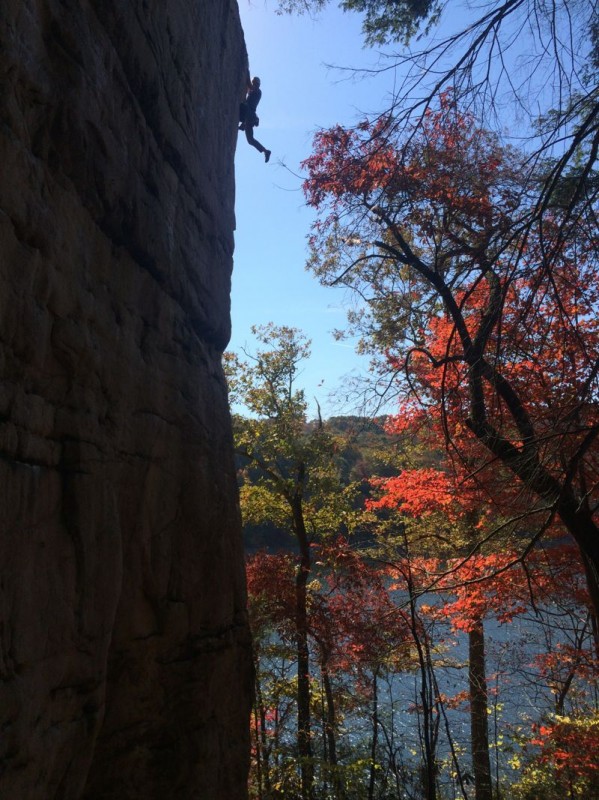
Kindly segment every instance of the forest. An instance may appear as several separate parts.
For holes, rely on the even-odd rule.
[[[480,6],[466,29],[427,49],[399,51],[414,67],[389,108],[354,125],[316,131],[312,153],[303,164],[305,202],[315,210],[308,268],[325,286],[344,286],[353,297],[347,328],[372,359],[371,396],[394,401],[393,414],[310,419],[300,373],[311,347],[302,330],[268,323],[255,326],[256,349],[225,355],[239,473],[241,510],[248,539],[247,582],[255,661],[250,797],[354,800],[554,800],[599,798],[599,446],[599,281],[597,251],[599,17],[594,2],[507,0]],[[363,17],[366,43],[404,45],[437,21],[444,4],[432,2],[345,0],[338,5]],[[505,141],[494,113],[500,94],[508,92],[529,116],[530,133],[521,146]],[[533,47],[524,79],[507,54],[520,20]],[[290,13],[325,5],[324,0],[280,3]],[[532,77],[548,87],[530,103]]]
[[[242,392],[251,415],[234,416],[241,500],[246,536],[248,593],[256,669],[251,786],[252,797],[377,798],[550,798],[598,796],[599,687],[593,613],[584,571],[575,545],[556,522],[535,547],[534,512],[497,506],[490,488],[454,473],[433,428],[406,430],[403,417],[307,419],[305,397],[294,384],[310,346],[299,331],[266,326],[256,331],[266,347],[246,359],[229,353],[226,364],[233,398]]]

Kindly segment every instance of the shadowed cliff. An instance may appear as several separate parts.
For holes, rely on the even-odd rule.
[[[125,3],[72,0],[2,0],[0,15],[0,645],[0,797],[33,800],[84,798],[233,800],[244,797],[251,678],[240,531],[228,409],[219,356],[229,337],[229,295],[234,223],[234,155],[238,101],[245,80],[247,59],[235,0],[135,0]]]

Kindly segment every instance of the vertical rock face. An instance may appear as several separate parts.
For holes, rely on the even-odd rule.
[[[219,358],[229,336],[229,287],[233,245],[234,155],[238,101],[246,70],[246,57],[235,0],[1,0],[0,21],[0,797],[15,800],[70,800],[74,798],[235,800],[244,797],[251,676],[240,533],[228,411]]]

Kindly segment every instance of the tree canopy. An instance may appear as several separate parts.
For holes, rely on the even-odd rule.
[[[388,117],[349,130],[338,127],[316,133],[314,153],[306,161],[305,196],[319,212],[313,230],[311,268],[324,283],[350,286],[365,302],[351,320],[362,333],[364,346],[381,355],[380,365],[393,373],[393,384],[403,396],[395,431],[423,423],[439,427],[456,458],[481,482],[495,481],[503,468],[520,482],[513,497],[521,507],[545,513],[548,526],[556,515],[577,541],[587,565],[595,608],[599,611],[599,533],[595,519],[598,481],[599,387],[599,325],[596,312],[599,288],[595,225],[589,218],[564,238],[562,221],[569,211],[557,208],[531,225],[535,194],[522,169],[527,156],[502,144],[496,135],[483,129],[450,93],[443,95],[437,108],[428,110],[421,124],[400,131]]]
[[[421,26],[434,22],[442,6],[441,0],[340,0],[339,7],[345,11],[351,11],[363,14],[363,30],[366,43],[371,45],[382,44],[397,41],[407,42],[417,33]],[[330,0],[279,0],[279,9],[284,12],[293,13],[321,10]]]

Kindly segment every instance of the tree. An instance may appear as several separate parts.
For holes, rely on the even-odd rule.
[[[530,553],[525,559],[514,548],[518,539],[504,534],[500,543],[494,538],[486,545],[482,543],[493,524],[485,508],[485,499],[471,479],[458,484],[450,471],[427,468],[403,470],[397,477],[373,481],[379,496],[368,504],[374,510],[401,512],[413,548],[435,551],[438,557],[435,561],[429,559],[428,586],[420,589],[436,596],[435,602],[423,610],[434,618],[449,620],[454,631],[464,631],[468,637],[468,691],[472,771],[476,800],[489,800],[493,796],[489,750],[489,707],[485,655],[486,647],[485,622],[490,617],[504,625],[534,609],[535,619],[545,630],[548,650],[534,657],[535,681],[545,682],[555,699],[555,712],[563,716],[565,700],[574,682],[592,680],[595,667],[589,650],[584,610],[589,604],[582,572],[571,548],[559,541]],[[396,545],[386,549],[386,559],[392,560]],[[552,630],[561,632],[557,642],[552,641]],[[436,532],[434,541],[426,529]],[[568,640],[562,639],[568,630]]]
[[[595,713],[583,719],[573,719],[569,717],[557,716],[550,722],[535,726],[536,736],[531,740],[530,745],[539,749],[526,763],[522,778],[516,786],[514,796],[520,800],[527,800],[540,796],[549,800],[573,799],[583,797],[587,800],[597,800],[599,796],[599,766],[596,756],[599,745],[599,713]]]
[[[363,30],[367,44],[374,45],[397,41],[408,42],[418,31],[422,25],[434,23],[438,17],[442,4],[439,0],[340,0],[339,7],[345,11],[353,11],[364,14]],[[309,11],[317,11],[326,6],[329,0],[279,0],[279,9],[286,13],[299,13]]]
[[[380,508],[381,520],[369,519],[389,545],[387,551],[356,552],[344,537],[326,536],[312,543],[306,608],[310,675],[312,754],[315,797],[373,798],[404,793],[412,797],[443,797],[451,785],[463,797],[470,796],[462,758],[461,723],[456,719],[458,704],[467,700],[465,691],[452,696],[449,688],[468,660],[470,675],[486,675],[463,646],[462,631],[469,637],[479,622],[493,618],[503,623],[528,614],[527,638],[542,628],[542,642],[525,650],[520,667],[537,700],[538,717],[521,720],[521,743],[539,738],[529,724],[546,725],[552,710],[580,721],[588,714],[584,694],[593,695],[593,663],[584,618],[585,593],[571,552],[555,546],[530,553],[524,570],[517,552],[475,554],[468,558],[422,557],[419,551],[438,552],[443,540],[448,554],[468,546],[468,536],[456,537],[462,510],[449,506],[450,481],[435,480],[427,468],[381,482],[380,489],[390,486],[388,503]],[[297,773],[297,726],[293,721],[297,695],[295,599],[296,554],[291,552],[257,553],[248,558],[247,572],[257,677],[253,733],[252,797],[301,796],[301,787]],[[479,683],[468,694],[484,699],[472,717],[485,720],[489,712]],[[412,515],[396,516],[405,496]],[[506,724],[494,738],[497,747],[510,728]],[[423,491],[428,485],[433,495],[427,502]],[[491,521],[481,513],[477,518],[490,527]],[[498,667],[491,648],[491,672]],[[532,764],[525,777],[539,773]],[[500,789],[498,757],[496,786]],[[503,702],[498,683],[497,703]],[[466,493],[466,506],[475,500]],[[563,614],[569,606],[573,617]],[[474,733],[473,743],[482,739]]]
[[[363,687],[370,684],[373,704],[368,799],[373,799],[376,778],[378,725],[377,716],[377,678],[386,671],[394,670],[411,663],[409,652],[410,632],[405,617],[391,599],[382,573],[341,536],[320,546],[317,551],[319,563],[325,567],[322,590],[313,608],[312,625],[313,635],[319,649],[330,720],[335,719],[330,679],[344,673],[354,674],[357,682]],[[334,738],[330,737],[329,753],[335,752]],[[328,725],[328,729],[331,733],[334,726]]]
[[[268,557],[258,554],[247,559],[246,568],[249,618],[252,634],[255,671],[255,685],[253,715],[251,728],[252,750],[250,785],[250,796],[265,800],[274,796],[275,787],[284,787],[284,791],[297,791],[296,749],[291,748],[290,758],[284,758],[285,731],[293,716],[297,690],[293,683],[294,647],[294,566],[292,557],[281,555]],[[281,617],[280,609],[273,609],[272,597],[263,590],[265,576],[270,580],[269,587],[277,587],[277,598],[284,598],[287,608],[287,636],[274,638],[273,633]],[[266,566],[262,557],[268,558]]]
[[[338,127],[316,134],[314,154],[306,160],[306,198],[320,213],[313,230],[311,267],[324,283],[351,286],[367,303],[352,320],[362,330],[364,346],[384,355],[385,364],[394,371],[395,387],[404,394],[394,430],[423,423],[441,430],[452,453],[481,484],[492,490],[503,472],[511,477],[497,503],[510,496],[518,508],[546,516],[540,532],[557,518],[577,542],[585,566],[596,619],[599,612],[599,531],[596,518],[599,417],[599,330],[596,312],[599,289],[595,251],[596,230],[582,225],[566,240],[561,231],[562,210],[555,209],[535,226],[528,225],[535,196],[521,179],[524,155],[501,145],[497,137],[478,126],[471,115],[460,112],[452,95],[444,95],[437,111],[428,110],[422,125],[399,133],[386,119],[349,131]],[[527,229],[525,242],[518,236],[523,224]]]
[[[436,555],[446,557],[445,575],[439,566],[439,577],[431,576],[431,590],[444,592],[448,587],[469,596],[472,573],[469,580],[461,575],[466,565],[479,577],[489,568],[483,556],[475,556],[472,551],[478,549],[476,528],[480,528],[485,518],[485,498],[466,482],[462,485],[449,474],[437,468],[404,469],[398,477],[373,481],[380,494],[379,498],[369,502],[371,509],[395,509],[415,520],[420,534],[425,533],[420,539],[420,547],[426,542],[427,528],[435,531],[437,539]],[[468,638],[468,658],[470,721],[470,748],[476,800],[492,800],[492,784],[489,748],[488,713],[488,691],[485,661],[484,604],[480,602],[467,605],[470,613],[464,623],[464,615],[447,613],[447,601],[432,608],[435,616],[450,617],[453,625],[466,631]],[[451,559],[462,547],[467,555],[458,559]],[[451,535],[443,538],[439,532],[451,526]],[[497,559],[493,557],[493,567],[498,568]]]
[[[396,68],[403,75],[389,112],[397,129],[419,125],[444,92],[452,90],[463,106],[475,111],[485,124],[503,130],[508,118],[515,118],[520,142],[527,140],[529,157],[522,163],[521,176],[535,194],[526,225],[538,223],[557,204],[566,211],[562,218],[562,235],[567,238],[585,216],[596,224],[595,208],[599,187],[595,169],[599,150],[599,16],[596,3],[590,0],[493,0],[475,9],[466,4],[467,24],[453,32],[456,3],[443,3],[436,0],[338,0],[340,9],[362,13],[365,42],[372,46],[406,44],[447,17],[451,32],[418,48],[390,53],[382,69]],[[327,0],[278,0],[281,11],[318,10],[327,4]]]
[[[309,343],[297,329],[269,324],[251,329],[264,347],[244,360],[234,354],[225,354],[225,367],[232,403],[242,404],[251,416],[234,415],[233,424],[236,452],[245,462],[245,478],[240,491],[243,519],[256,522],[273,520],[292,531],[298,550],[295,568],[293,617],[297,664],[297,731],[302,800],[312,800],[314,778],[312,760],[310,666],[308,615],[308,582],[312,567],[311,545],[318,538],[338,531],[343,525],[351,523],[351,490],[340,490],[334,442],[322,422],[309,425],[306,416],[306,403],[303,391],[295,387],[301,363],[309,356]]]
[[[348,755],[339,752],[338,739],[341,719],[339,712],[353,690],[341,688],[346,684],[365,686],[385,669],[410,664],[409,649],[406,645],[409,633],[403,616],[390,598],[381,573],[351,548],[342,536],[314,546],[314,568],[307,589],[307,631],[313,657],[310,662],[311,682],[314,687],[320,677],[323,739],[320,758],[313,750],[313,762],[320,770],[320,783],[314,782],[318,797],[330,791],[335,800],[351,797],[361,782],[351,778],[357,772],[355,735]],[[290,641],[295,632],[294,557],[288,553],[271,554],[260,552],[248,557],[247,569],[250,616],[256,647],[258,676],[265,676],[265,650],[281,646],[272,639],[275,631],[280,642]],[[276,755],[269,743],[277,730],[264,734],[267,723],[267,711],[280,703],[275,691],[266,691],[258,680],[256,717],[261,719],[255,726],[257,781],[267,787],[275,784],[269,764]],[[376,773],[376,739],[378,726],[373,722],[370,766],[370,784],[374,784]],[[275,782],[282,783],[293,793],[293,785],[288,776]],[[270,693],[270,702],[263,701]],[[372,789],[367,796],[374,797]]]
[[[439,589],[446,587],[453,596],[433,611],[451,620],[453,628],[468,632],[470,655],[470,696],[473,742],[486,743],[488,761],[487,700],[487,681],[480,678],[484,675],[484,656],[480,671],[471,667],[480,657],[484,647],[483,621],[490,615],[504,624],[516,618],[534,612],[535,620],[548,636],[557,628],[562,636],[568,632],[569,615],[560,613],[562,606],[575,610],[576,617],[589,605],[585,595],[584,578],[570,548],[560,543],[532,552],[522,564],[513,552],[475,556],[467,561],[455,559],[447,563],[447,577],[439,583]],[[573,647],[560,643],[547,651],[537,656],[534,661],[536,672],[534,680],[540,684],[547,679],[550,690],[560,707],[558,713],[564,714],[563,703],[575,680],[594,679],[586,670],[586,660],[593,660],[583,625],[582,634]],[[484,749],[472,747],[476,798],[491,796],[488,766],[481,772],[480,765]],[[571,776],[584,781],[585,771],[572,762]],[[549,671],[561,673],[558,680],[551,680]],[[550,670],[557,660],[561,662],[558,670]],[[538,726],[536,722],[532,727],[533,735]]]

